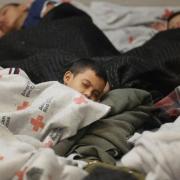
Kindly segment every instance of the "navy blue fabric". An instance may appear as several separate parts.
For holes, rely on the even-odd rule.
[[[32,27],[37,25],[41,19],[40,15],[44,4],[47,1],[45,0],[35,0],[32,4],[31,8],[30,9],[27,17],[24,23],[23,28],[27,28]]]

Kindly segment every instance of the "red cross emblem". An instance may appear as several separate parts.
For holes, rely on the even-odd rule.
[[[162,17],[162,18],[166,18],[170,17],[173,13],[173,11],[168,9],[165,9],[163,14]]]
[[[33,126],[33,131],[37,131],[41,128],[42,130],[44,127],[44,122],[43,121],[44,117],[40,115],[39,114],[37,118],[33,118],[31,119],[31,123]]]
[[[21,110],[25,109],[29,106],[29,102],[25,101],[23,103],[22,101],[22,105],[21,103],[18,107],[17,105],[17,110]]]
[[[27,170],[27,166],[25,169],[21,171],[21,170],[17,172],[16,173],[17,178],[18,176],[18,180],[23,180],[24,175],[26,170]]]
[[[130,44],[134,41],[134,37],[133,36],[129,36],[128,39],[129,44]]]
[[[86,104],[87,102],[85,97],[81,95],[80,97],[74,98],[74,102],[77,104]]]
[[[0,155],[0,160],[4,160],[4,156]]]

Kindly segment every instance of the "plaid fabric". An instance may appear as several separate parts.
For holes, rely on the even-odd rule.
[[[180,86],[178,86],[178,87],[173,90],[175,91],[173,91],[165,97],[156,103],[155,104],[156,107],[160,109],[159,114],[160,118],[170,118],[170,120],[175,120],[180,114]]]

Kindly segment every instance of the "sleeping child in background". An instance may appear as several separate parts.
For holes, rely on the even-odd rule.
[[[163,30],[173,29],[180,28],[180,11],[176,11],[178,12],[172,12],[169,16],[166,21],[162,22],[156,22],[152,24],[151,23],[151,27],[159,31],[165,31]]]
[[[41,19],[42,18],[53,8],[61,3],[59,0],[36,0],[31,3],[10,3],[3,6],[0,10],[0,37],[1,37],[8,33],[12,31],[22,29],[20,28],[25,28],[32,27],[38,24]]]

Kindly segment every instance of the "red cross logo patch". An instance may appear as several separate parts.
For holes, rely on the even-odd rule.
[[[21,103],[18,107],[17,105],[17,110],[21,110],[25,109],[30,106],[29,103],[30,102],[25,101],[23,103],[22,101],[22,105]]]
[[[85,97],[81,95],[80,97],[74,98],[75,105],[76,104],[86,104],[87,102],[86,98]]]
[[[25,169],[21,171],[21,170],[17,172],[16,173],[17,178],[18,176],[18,180],[23,180],[24,175],[26,170],[27,170],[27,166]]]
[[[44,121],[43,123],[44,117],[40,115],[38,115],[37,118],[33,118],[31,119],[31,123],[33,126],[33,131],[38,131],[39,129],[43,129],[44,127]]]
[[[133,36],[129,36],[128,39],[128,43],[130,44],[134,41],[134,37]]]
[[[173,11],[168,9],[165,9],[163,15],[162,13],[162,18],[166,18],[170,17],[173,13]]]
[[[4,156],[0,155],[0,160],[4,160]]]

